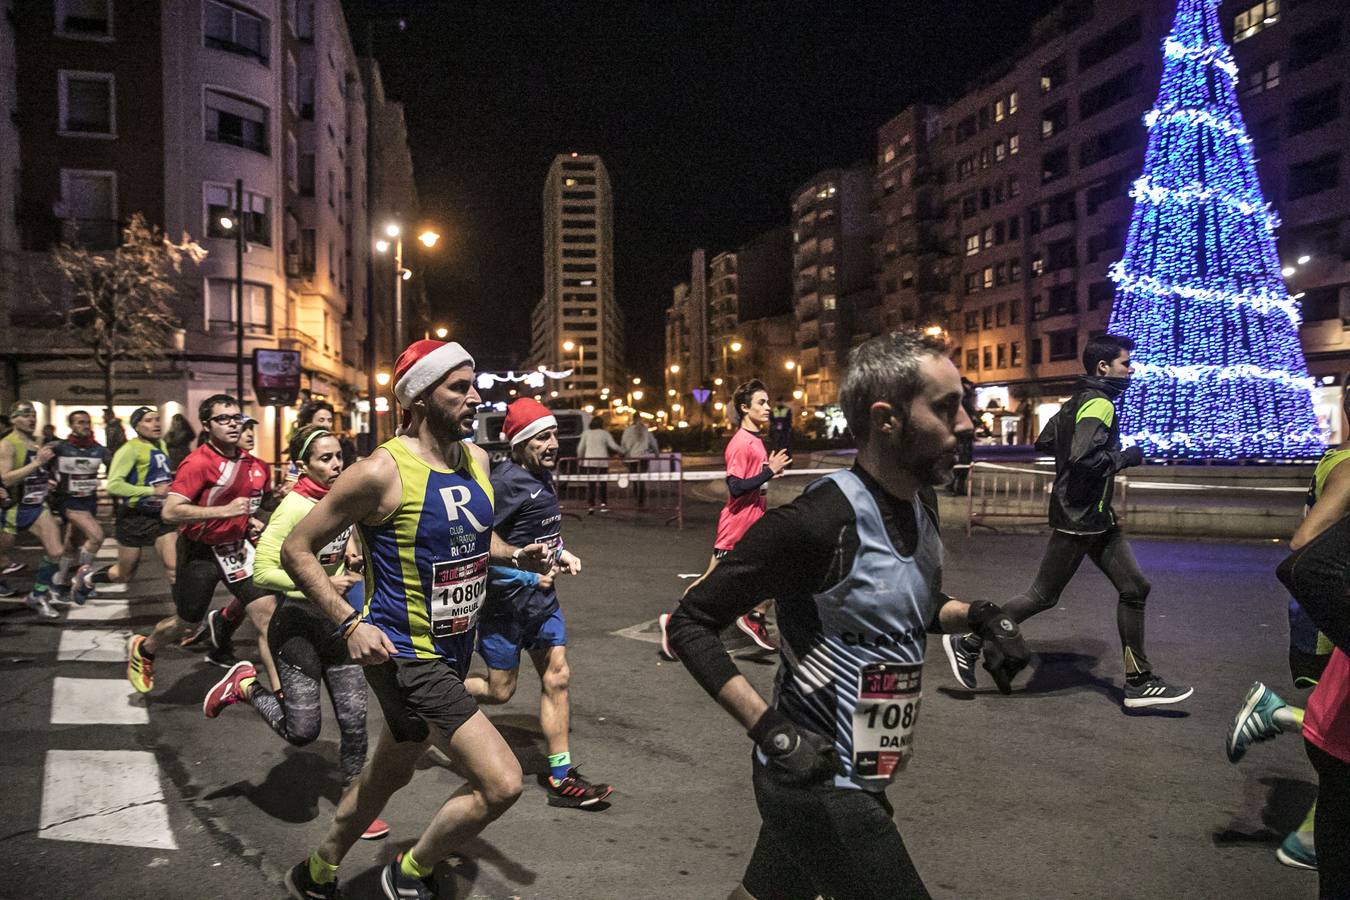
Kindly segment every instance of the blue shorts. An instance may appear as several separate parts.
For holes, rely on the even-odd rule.
[[[53,511],[65,521],[67,511],[76,511],[85,512],[93,515],[97,515],[98,500],[97,496],[77,497],[72,496],[60,497],[53,495],[50,501]]]
[[[532,620],[527,619],[520,615],[479,620],[478,652],[490,669],[513,670],[518,668],[521,650],[534,650],[566,645],[566,629],[560,606],[554,605],[549,613]]]
[[[31,504],[18,503],[3,512],[3,518],[2,529],[5,534],[16,535],[30,528],[40,516],[46,507],[43,503]]]

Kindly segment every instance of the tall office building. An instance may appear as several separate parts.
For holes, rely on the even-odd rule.
[[[550,167],[543,194],[544,210],[544,295],[532,313],[531,366],[543,365],[552,370],[572,369],[574,375],[559,388],[560,398],[577,401],[597,396],[602,386],[617,386],[624,376],[623,353],[623,323],[614,298],[612,197],[608,173],[599,156],[574,152],[557,156]]]

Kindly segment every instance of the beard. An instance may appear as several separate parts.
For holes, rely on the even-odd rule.
[[[944,484],[951,478],[955,457],[955,446],[949,449],[938,446],[921,446],[917,440],[910,425],[907,421],[904,426],[889,435],[887,454],[896,460],[900,468],[911,475],[922,484],[936,486]]]
[[[431,403],[426,404],[426,415],[428,424],[433,434],[439,438],[451,441],[458,441],[463,439],[468,435],[461,423],[461,417],[442,409]]]

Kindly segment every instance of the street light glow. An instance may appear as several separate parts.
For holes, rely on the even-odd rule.
[[[722,386],[724,383],[724,379],[719,376],[714,379],[714,384],[717,386]]]
[[[802,399],[803,393],[800,389],[794,390],[792,395],[794,399],[798,400]]]
[[[573,341],[569,340],[563,341],[563,347],[564,351],[569,352],[573,351],[577,345]]]
[[[219,219],[219,223],[222,228],[226,230],[232,230],[234,225],[233,220],[228,216],[223,216]]]
[[[677,391],[672,388],[667,390],[667,395],[673,397],[677,395]]]
[[[435,332],[436,338],[444,340],[448,335],[448,329],[443,326],[436,328]]]
[[[388,241],[383,239],[380,239],[375,242],[375,247],[378,253],[383,253],[388,252],[390,245]]]
[[[943,332],[943,328],[939,325],[934,324],[925,329],[925,334],[929,336],[936,337],[941,336]]]
[[[1286,266],[1282,268],[1281,273],[1283,276],[1287,278],[1295,274],[1295,267],[1291,266]]]
[[[740,341],[732,341],[730,345],[730,350],[734,353],[738,352],[742,349],[743,345]]]
[[[639,400],[643,399],[644,393],[642,390],[636,390],[632,392],[632,398],[635,400]]]
[[[1305,254],[1298,257],[1297,262],[1300,266],[1308,263],[1311,259],[1310,255]]]
[[[793,371],[796,367],[796,361],[789,359],[784,362],[784,366],[787,371]]]
[[[631,382],[635,385],[640,385],[641,383],[641,378],[639,377],[634,377]]]
[[[401,229],[399,225],[392,223],[385,226],[385,234],[390,238],[397,238],[401,233]]]
[[[673,374],[677,374],[680,372],[681,368],[679,364],[672,364],[670,367],[670,372]]]
[[[720,401],[714,402],[714,410],[720,411],[724,409],[724,404]]]
[[[412,275],[412,271],[408,269],[404,269],[400,272],[402,280],[407,281],[411,279]]]
[[[438,243],[440,236],[438,233],[431,230],[426,230],[418,235],[418,239],[426,248],[431,249]]]
[[[376,374],[376,381],[378,385],[385,386],[389,384],[391,377],[389,372],[381,371]]]

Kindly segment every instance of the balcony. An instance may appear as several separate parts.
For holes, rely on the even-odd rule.
[[[318,342],[316,338],[300,329],[292,328],[280,328],[277,333],[278,340],[284,345],[283,349],[308,349],[313,350],[317,348]]]
[[[817,318],[820,312],[820,304],[818,295],[814,292],[803,295],[796,301],[796,314],[798,319],[803,321]]]

